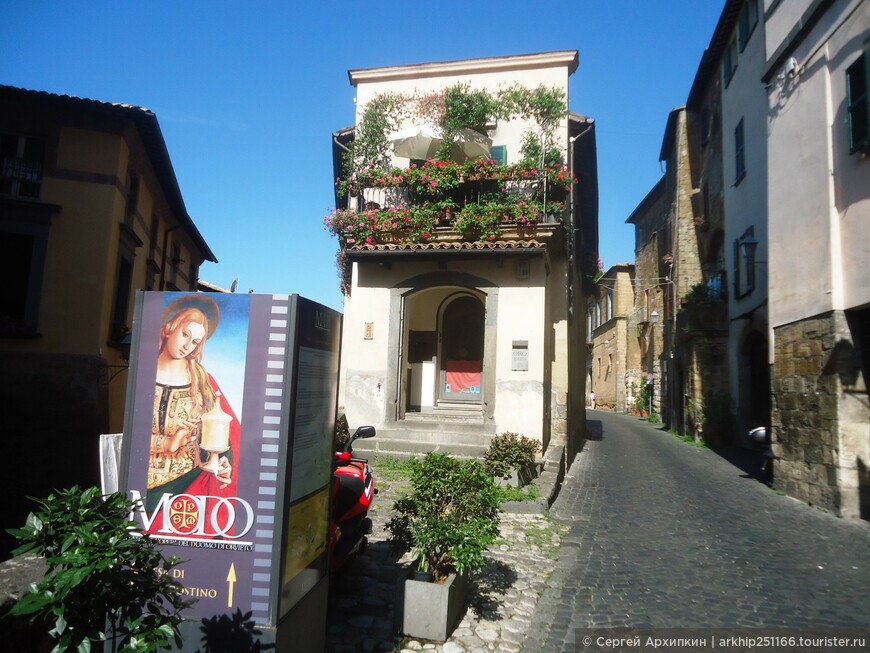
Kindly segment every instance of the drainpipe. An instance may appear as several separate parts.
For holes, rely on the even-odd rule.
[[[401,403],[406,395],[402,390],[402,383],[405,376],[405,372],[403,365],[404,318],[406,309],[405,304],[405,297],[400,297],[399,326],[397,348],[397,360],[396,389],[394,405],[394,420],[398,422],[402,410]]]

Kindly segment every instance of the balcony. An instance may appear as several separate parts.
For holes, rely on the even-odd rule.
[[[477,159],[463,162],[432,160],[406,168],[378,169],[373,167],[346,180],[337,180],[338,195],[347,197],[346,208],[339,208],[325,218],[326,229],[338,237],[342,250],[383,249],[430,245],[477,246],[497,246],[500,242],[536,238],[548,239],[566,221],[568,192],[576,180],[565,166],[536,167],[525,164],[506,166],[489,159]]]

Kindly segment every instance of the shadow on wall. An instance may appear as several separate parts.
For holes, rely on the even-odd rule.
[[[870,520],[870,470],[859,457],[855,460],[858,472],[859,494],[859,504],[860,518],[864,520]]]

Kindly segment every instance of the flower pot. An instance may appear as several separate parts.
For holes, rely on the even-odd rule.
[[[530,483],[539,475],[539,465],[535,463],[526,463],[519,467],[510,469],[507,476],[495,479],[498,485],[502,487],[512,487],[521,488]]]
[[[464,611],[468,582],[467,574],[452,574],[442,583],[436,583],[430,580],[414,580],[415,569],[412,568],[405,577],[400,578],[396,606],[396,625],[402,634],[411,637],[439,642],[446,641],[459,622]]]

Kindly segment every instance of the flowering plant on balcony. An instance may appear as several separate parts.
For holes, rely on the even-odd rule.
[[[504,167],[491,159],[480,158],[461,163],[431,159],[420,165],[413,164],[406,168],[383,169],[371,166],[361,173],[353,175],[348,179],[336,179],[336,186],[340,194],[355,194],[366,188],[393,188],[407,186],[418,196],[431,197],[450,191],[463,182],[482,179],[495,180],[502,183],[519,181],[534,182],[546,182],[548,190],[553,192],[566,191],[578,180],[565,165],[552,165],[541,168],[528,163],[520,163]]]
[[[419,206],[409,207],[402,206],[358,211],[347,209],[338,209],[325,217],[324,226],[331,234],[337,236],[343,245],[351,246],[395,242],[425,242],[431,238],[434,232],[438,209],[429,204]]]
[[[469,203],[462,207],[454,223],[454,229],[466,237],[476,240],[482,240],[493,241],[501,235],[501,223],[505,213],[505,205],[495,202],[486,202],[482,203]]]
[[[412,192],[421,195],[436,195],[450,190],[456,187],[460,180],[461,166],[455,162],[429,159],[422,165],[413,164],[404,170],[400,176],[405,177]]]

